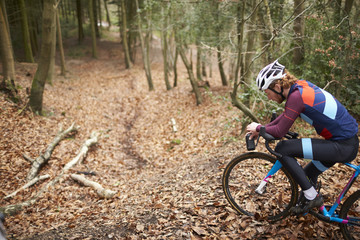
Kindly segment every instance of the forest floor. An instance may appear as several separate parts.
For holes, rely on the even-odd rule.
[[[211,86],[209,90],[203,90],[204,103],[197,107],[185,69],[179,67],[179,86],[167,92],[163,78],[161,54],[160,49],[153,49],[158,53],[152,55],[152,75],[156,91],[149,92],[144,72],[138,61],[129,71],[124,68],[121,46],[118,42],[98,41],[98,59],[90,59],[90,47],[80,46],[74,41],[65,43],[67,59],[67,77],[55,76],[52,85],[46,84],[43,103],[46,116],[38,116],[20,108],[0,95],[0,162],[0,206],[19,203],[31,198],[48,182],[57,176],[64,165],[76,156],[80,148],[94,130],[100,134],[98,143],[92,147],[83,163],[71,169],[69,173],[92,170],[97,175],[85,177],[101,184],[105,187],[118,192],[112,199],[101,199],[92,188],[81,186],[66,175],[56,184],[39,197],[36,202],[13,216],[7,217],[5,225],[9,239],[305,239],[341,239],[338,226],[319,222],[311,216],[290,217],[275,224],[257,221],[235,214],[225,199],[221,186],[221,178],[224,167],[232,158],[246,151],[241,130],[241,112],[232,106],[229,97],[230,88],[222,87],[218,77],[207,78]],[[25,184],[30,164],[23,157],[23,153],[35,159],[43,152],[61,128],[67,128],[74,122],[81,127],[78,131],[59,143],[46,166],[41,170],[40,175],[49,174],[51,178],[20,192],[13,198],[5,200],[4,197]],[[26,88],[30,88],[36,68],[34,64],[16,63],[18,84],[24,101],[26,100]],[[176,121],[177,131],[173,131],[172,118]],[[335,176],[334,184],[343,176]]]

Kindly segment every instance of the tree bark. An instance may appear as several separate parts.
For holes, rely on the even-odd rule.
[[[195,94],[196,100],[196,104],[199,105],[201,104],[203,100],[198,86],[198,82],[197,82],[193,72],[192,67],[188,60],[184,50],[182,47],[183,46],[178,45],[178,51],[180,55],[187,70],[192,88]]]
[[[20,8],[21,8],[22,24],[22,29],[24,44],[25,53],[26,61],[32,63],[34,63],[34,61],[31,44],[29,30],[27,11],[26,5],[24,0],[19,0]]]
[[[79,44],[83,42],[84,38],[84,34],[82,21],[83,17],[83,13],[81,4],[81,0],[76,0],[77,14],[78,30],[78,40]]]
[[[51,51],[52,43],[55,32],[56,3],[55,0],[45,0],[44,3],[43,17],[42,32],[42,42],[39,62],[37,71],[33,80],[31,88],[30,99],[29,103],[32,111],[42,114],[43,94],[46,80],[50,65]]]
[[[168,56],[168,45],[167,40],[168,42],[167,36],[168,22],[167,11],[165,14],[164,7],[165,6],[162,6],[163,24],[162,35],[161,33],[162,39],[161,37],[162,43],[163,62],[164,68],[164,77],[166,88],[167,90],[171,90],[171,86],[169,80],[169,75]]]
[[[1,59],[3,70],[3,80],[0,84],[0,90],[7,92],[9,96],[13,101],[17,101],[17,92],[15,86],[15,67],[12,46],[10,39],[9,31],[6,18],[4,14],[5,10],[3,8],[3,4],[0,4],[0,51]]]
[[[121,25],[121,33],[124,52],[126,69],[130,69],[132,66],[130,55],[128,42],[127,25],[127,21],[125,4],[125,0],[121,0],[121,20],[122,18]]]
[[[351,10],[354,2],[354,0],[346,0],[345,3],[345,5],[344,10],[347,15],[350,15]],[[358,19],[358,15],[354,15],[357,16]]]
[[[110,29],[111,28],[111,24],[109,12],[107,2],[107,0],[104,0],[104,6],[106,13],[106,19],[108,23],[108,29]]]
[[[66,75],[65,58],[63,46],[62,37],[60,22],[59,16],[59,12],[57,10],[56,16],[57,14],[56,24],[57,22],[57,29],[58,43],[60,55],[61,65],[61,75],[64,76]]]
[[[178,52],[178,48],[176,46],[175,49],[174,64],[173,68],[174,76],[174,81],[173,86],[176,87],[177,87],[177,80],[178,76],[177,71],[177,66],[178,54],[179,56]]]
[[[93,58],[97,58],[97,46],[96,42],[97,40],[96,25],[95,27],[96,22],[95,22],[96,20],[94,16],[94,11],[93,0],[90,0],[89,3],[89,12],[91,28],[92,44],[92,56]]]
[[[252,8],[254,11],[250,19],[250,24],[252,24],[252,25],[248,27],[247,43],[247,47],[244,64],[245,71],[244,80],[246,83],[251,84],[252,81],[250,68],[252,57],[253,59],[253,52],[255,52],[255,47],[257,32],[256,25],[257,27],[257,0],[253,0],[252,3]]]
[[[242,2],[241,15],[241,20],[238,27],[238,32],[239,36],[238,43],[238,54],[236,68],[235,72],[234,81],[233,91],[231,95],[232,100],[232,104],[243,112],[248,116],[255,122],[259,122],[259,121],[255,115],[248,109],[246,105],[239,101],[237,97],[238,87],[240,84],[244,76],[242,74],[239,81],[239,72],[241,72],[241,68],[243,67],[243,60],[242,56],[243,48],[243,42],[244,38],[243,37],[244,33],[245,17],[244,18],[245,12],[245,1]]]
[[[145,44],[142,29],[142,24],[139,6],[138,0],[136,0],[136,6],[138,9],[138,28],[139,36],[141,44],[142,52],[142,57],[145,71],[148,83],[149,88],[149,92],[150,91],[154,90],[153,82],[152,81],[150,64],[149,57],[148,48],[145,46],[148,46],[148,44]]]

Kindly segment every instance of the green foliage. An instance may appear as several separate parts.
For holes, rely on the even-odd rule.
[[[238,97],[240,101],[244,101],[248,99],[250,99],[251,105],[250,107],[253,111],[257,118],[261,120],[263,124],[264,123],[268,122],[271,117],[273,112],[280,113],[282,113],[284,109],[284,103],[280,104],[280,105],[277,103],[273,101],[268,100],[267,96],[266,95],[263,91],[259,91],[254,81],[247,89],[248,89],[248,91],[244,93],[239,94]],[[249,118],[245,118],[241,120],[244,122],[249,122]]]
[[[360,33],[355,31],[349,24],[348,19],[336,25],[333,21],[326,18],[320,13],[315,13],[306,18],[306,38],[304,42],[306,51],[305,61],[303,65],[297,67],[302,68],[303,78],[316,84],[330,92],[338,98],[348,109],[357,114],[360,114],[359,100],[360,88],[359,82],[360,74],[359,65],[360,67]]]

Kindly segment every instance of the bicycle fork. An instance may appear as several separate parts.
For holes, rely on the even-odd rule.
[[[282,165],[279,160],[275,160],[277,161],[275,163],[266,176],[260,183],[258,187],[255,190],[255,192],[261,195],[265,192],[266,188],[266,185],[271,177],[282,167]]]

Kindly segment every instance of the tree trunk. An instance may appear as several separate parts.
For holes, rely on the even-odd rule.
[[[22,28],[24,44],[25,53],[26,61],[32,63],[34,63],[34,60],[32,51],[30,38],[28,21],[27,12],[27,8],[26,8],[24,0],[19,0],[20,8],[21,8],[22,24]]]
[[[195,94],[196,100],[196,104],[199,105],[203,102],[202,97],[200,91],[198,87],[198,84],[195,77],[193,72],[192,67],[188,60],[184,50],[182,47],[183,46],[177,45],[178,51],[181,57],[188,72],[189,77],[192,88]],[[180,44],[179,42],[178,44]]]
[[[46,79],[50,65],[51,50],[53,38],[55,31],[55,16],[56,18],[55,0],[45,0],[44,3],[43,17],[42,32],[42,42],[39,61],[37,70],[33,80],[31,90],[29,103],[32,110],[33,111],[41,114],[42,112],[43,95]]]
[[[202,50],[200,46],[200,42],[198,38],[196,41],[196,47],[197,51],[196,56],[196,73],[197,81],[202,81],[201,66]],[[197,37],[200,38],[200,36]]]
[[[255,9],[257,5],[257,0],[253,0],[252,3],[252,8],[254,11],[250,19],[250,24],[253,24],[247,28],[249,28],[247,38],[247,48],[245,58],[244,66],[245,70],[244,81],[250,85],[252,81],[250,67],[253,56],[253,52],[255,52],[255,47],[257,32],[257,9]]]
[[[245,18],[244,20],[245,8],[245,1],[242,2],[241,16],[241,20],[238,27],[238,32],[239,36],[238,43],[238,53],[236,69],[234,79],[234,84],[233,91],[231,95],[233,105],[237,107],[239,109],[246,115],[250,117],[253,121],[259,122],[259,120],[252,113],[247,107],[247,106],[238,100],[237,95],[238,87],[240,84],[244,76],[242,75],[240,79],[241,80],[238,80],[238,76],[241,69],[243,60],[242,61],[243,43],[244,37],[243,39],[244,32]]]
[[[216,11],[215,20],[217,36],[217,61],[220,74],[221,80],[223,86],[227,86],[228,84],[227,78],[225,73],[222,56],[222,46],[220,38],[221,36],[221,29],[222,27],[220,23],[219,24],[220,7],[219,3],[218,1],[214,1],[214,11]]]
[[[167,16],[168,12],[165,13],[164,11],[164,7],[162,7],[163,23],[163,27],[161,37],[162,35],[161,41],[162,39],[162,48],[163,58],[164,72],[164,76],[166,88],[168,90],[172,89],[169,81],[169,75],[168,58],[168,47],[167,38],[168,20]]]
[[[132,65],[130,57],[128,41],[127,32],[127,21],[125,5],[125,0],[121,0],[121,20],[122,18],[121,31],[122,41],[124,50],[125,60],[126,69],[128,69],[132,67]]]
[[[111,28],[111,24],[109,12],[107,2],[107,0],[104,0],[104,6],[106,13],[106,17],[108,25],[108,29],[110,29]]]
[[[83,17],[83,13],[81,4],[81,0],[76,0],[77,17],[78,27],[78,40],[79,44],[83,42],[84,38],[84,33],[82,21]]]
[[[66,72],[65,63],[64,49],[63,48],[62,36],[60,22],[59,13],[57,10],[57,20],[56,18],[57,27],[58,43],[60,55],[61,65],[61,76],[65,76]]]
[[[136,0],[136,6],[138,10],[138,29],[141,45],[142,51],[142,55],[144,67],[148,83],[149,88],[149,92],[150,91],[154,90],[153,82],[152,81],[150,65],[149,57],[147,48],[145,45],[145,43],[142,30],[142,24],[139,6],[138,0]]]
[[[56,21],[57,9],[55,12],[55,27],[53,32],[52,33],[52,40],[51,45],[52,43],[51,50],[50,63],[49,70],[47,76],[46,82],[52,85],[52,81],[55,73],[55,66],[56,48]]]
[[[333,0],[334,8],[333,17],[335,24],[336,25],[340,23],[342,14],[341,13],[342,7],[341,9],[341,4],[342,0],[335,0],[334,2]]]
[[[6,17],[4,14],[3,4],[0,4],[0,52],[3,71],[3,80],[0,85],[0,90],[7,92],[13,101],[17,101],[17,92],[15,86],[15,70],[14,59],[11,42],[10,40],[9,29],[7,28]]]
[[[173,86],[176,87],[177,87],[177,80],[178,76],[177,71],[177,66],[178,54],[179,56],[178,52],[178,48],[176,47],[175,51],[174,62],[173,70],[174,74],[174,82]]]
[[[354,0],[347,0],[345,1],[345,5],[344,9],[345,13],[349,16],[354,2]],[[358,19],[358,15],[354,15],[357,16]]]
[[[92,56],[93,58],[97,58],[97,49],[96,40],[97,42],[96,33],[96,28],[95,24],[94,11],[93,0],[90,0],[89,3],[89,12],[91,28],[92,44]]]
[[[294,39],[295,48],[293,54],[293,62],[295,65],[299,65],[304,61],[305,55],[304,57],[305,52],[303,40],[304,32],[304,26],[305,28],[304,21],[304,17],[301,13],[304,11],[304,1],[302,0],[295,0],[294,3],[294,16],[298,16],[294,21],[293,29],[295,34]],[[297,73],[301,75],[301,72]]]
[[[223,64],[223,60],[221,54],[221,52],[222,50],[220,45],[218,45],[217,48],[217,58],[218,66],[221,78],[222,84],[223,86],[227,86],[228,84],[227,78],[224,70]]]

